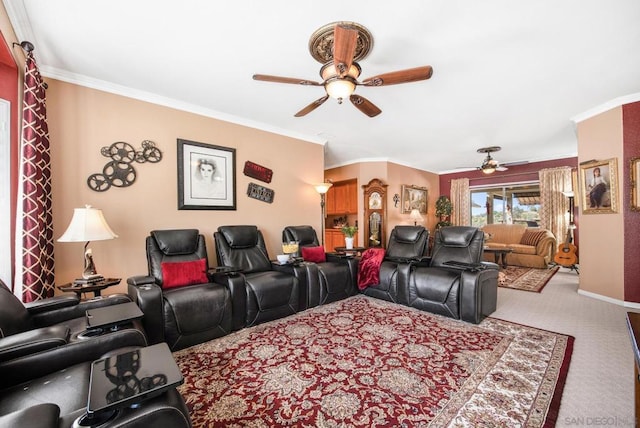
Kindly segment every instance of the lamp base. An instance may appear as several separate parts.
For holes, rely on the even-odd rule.
[[[91,248],[86,248],[85,244],[84,263],[84,268],[82,276],[85,279],[92,279],[102,276],[97,273],[92,254]],[[87,244],[88,246],[88,241]]]

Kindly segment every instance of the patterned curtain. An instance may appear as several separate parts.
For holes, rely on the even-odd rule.
[[[568,213],[569,207],[568,197],[562,193],[572,191],[571,167],[561,167],[556,168],[543,169],[539,171],[541,201],[540,204],[540,214],[541,226],[551,231],[559,242],[563,241],[569,225]]]
[[[54,248],[51,191],[51,167],[49,135],[46,119],[46,103],[45,86],[32,53],[28,51],[26,62],[23,102],[22,139],[22,208],[23,212],[22,229],[22,301],[29,302],[53,296],[54,290]]]
[[[470,225],[471,218],[470,213],[470,203],[469,178],[462,178],[451,180],[451,198],[453,209],[451,221],[453,225],[462,226],[466,226]]]

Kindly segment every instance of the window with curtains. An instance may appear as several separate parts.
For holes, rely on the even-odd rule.
[[[540,226],[540,189],[539,182],[524,183],[508,184],[491,187],[479,187],[470,189],[471,201],[471,224],[476,227],[481,227],[487,224],[502,223],[525,224],[529,226]]]

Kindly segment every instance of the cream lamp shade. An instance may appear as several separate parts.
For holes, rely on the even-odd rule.
[[[414,221],[414,225],[417,225],[417,222],[422,222],[423,220],[423,218],[418,209],[412,209],[410,215],[410,219]]]
[[[325,183],[322,183],[314,185],[315,188],[318,193],[322,195],[327,193],[330,187],[332,187],[333,184],[328,182],[323,182]]]
[[[85,247],[83,279],[101,278],[96,271],[91,249],[87,248],[90,241],[107,240],[119,237],[108,225],[101,210],[86,204],[85,208],[75,208],[72,219],[67,229],[58,240],[60,242],[86,242]]]

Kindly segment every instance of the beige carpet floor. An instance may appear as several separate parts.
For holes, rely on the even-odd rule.
[[[557,427],[603,427],[607,426],[634,427],[634,392],[633,355],[626,325],[626,312],[631,310],[622,306],[578,294],[579,275],[563,267],[551,279],[541,293],[523,293],[517,290],[498,288],[498,309],[491,317],[503,319],[574,336],[574,350],[557,421]]]

